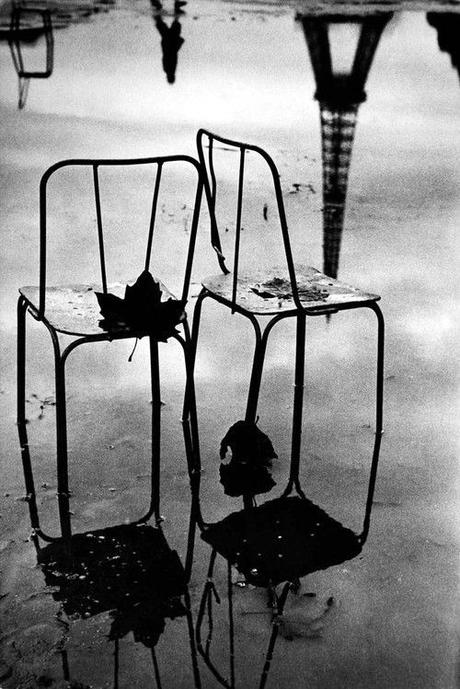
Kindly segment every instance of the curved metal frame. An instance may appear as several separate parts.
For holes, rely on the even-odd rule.
[[[93,170],[102,282],[103,292],[107,292],[102,221],[97,172],[99,166],[104,165],[116,166],[158,163],[145,263],[145,268],[149,269],[159,184],[162,166],[169,162],[182,162],[191,163],[197,172],[197,182],[195,203],[184,277],[182,296],[183,302],[187,300],[199,216],[203,184],[201,169],[197,161],[189,156],[169,156],[160,158],[127,159],[119,160],[68,160],[55,164],[46,171],[40,183],[40,275],[38,308],[21,294],[18,301],[17,314],[17,423],[28,504],[33,532],[47,542],[57,539],[44,533],[40,526],[28,439],[25,403],[26,373],[26,312],[46,327],[51,337],[54,355],[56,410],[57,493],[61,536],[65,539],[71,538],[71,522],[69,506],[70,495],[68,477],[67,427],[65,379],[65,367],[68,356],[79,346],[86,343],[135,338],[138,334],[134,332],[114,334],[107,332],[84,336],[74,335],[75,339],[62,350],[59,333],[46,317],[46,251],[47,228],[46,219],[46,186],[49,178],[57,170],[67,165],[92,166]],[[160,512],[160,450],[161,410],[158,341],[153,337],[149,337],[151,376],[152,416],[151,493],[148,511],[133,523],[147,522],[153,514],[158,525],[161,521]],[[199,450],[197,417],[193,373],[194,351],[187,319],[182,322],[183,335],[175,334],[171,336],[181,345],[184,354],[186,375],[182,421],[186,455],[189,468],[200,462],[196,455]],[[190,576],[193,558],[195,523],[191,515],[190,519],[185,570],[188,581]]]

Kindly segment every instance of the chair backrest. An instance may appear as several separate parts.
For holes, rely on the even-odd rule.
[[[188,155],[169,156],[125,159],[74,159],[61,161],[51,166],[42,176],[40,184],[40,250],[39,305],[40,315],[44,315],[46,306],[46,285],[51,267],[59,269],[59,257],[70,254],[73,261],[84,269],[91,263],[94,276],[103,294],[108,293],[108,259],[107,236],[117,237],[118,247],[117,267],[131,264],[136,256],[136,273],[128,276],[135,279],[142,270],[150,270],[155,258],[160,262],[160,269],[165,267],[166,262],[176,267],[178,250],[184,250],[184,268],[180,273],[177,297],[185,302],[188,296],[203,187],[203,175],[198,161]],[[56,232],[60,246],[56,261],[49,261],[49,224],[57,225]],[[159,224],[169,237],[160,255],[157,235]],[[51,194],[51,181],[56,182],[59,191]],[[134,225],[142,228],[141,239],[133,229]]]
[[[245,192],[246,159],[248,154],[257,157],[267,171],[274,195],[277,211],[288,276],[291,284],[293,299],[296,305],[301,308],[289,235],[279,173],[273,160],[267,152],[258,146],[228,139],[201,128],[197,134],[197,149],[204,176],[205,191],[210,215],[211,233],[211,244],[217,255],[221,270],[226,274],[230,273],[225,256],[222,249],[222,231],[219,227],[219,222],[216,203],[218,195],[219,179],[216,173],[215,157],[216,149],[238,153],[239,157],[235,180],[236,192],[235,225],[233,244],[232,271],[233,275],[232,294],[232,305],[235,306],[237,298],[237,286],[240,257],[242,223]],[[252,259],[257,262],[257,255]]]

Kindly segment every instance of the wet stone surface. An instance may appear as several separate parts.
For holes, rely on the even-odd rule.
[[[264,3],[193,0],[178,5],[143,1],[91,2],[55,1],[50,7],[51,26],[41,12],[23,13],[11,35],[11,3],[0,4],[0,147],[2,266],[0,310],[0,689],[79,689],[220,686],[258,687],[268,656],[268,639],[276,627],[278,634],[267,677],[266,688],[369,689],[455,689],[458,648],[454,599],[458,584],[458,363],[454,312],[459,293],[453,259],[458,249],[459,199],[458,3]],[[327,304],[335,279],[346,286],[337,299],[349,299],[348,285],[358,286],[369,299],[378,294],[386,322],[384,433],[369,536],[360,553],[355,539],[353,557],[294,581],[281,613],[283,586],[258,586],[259,566],[250,558],[248,578],[219,555],[210,571],[211,546],[197,535],[191,580],[184,582],[191,501],[181,418],[184,386],[184,361],[177,342],[161,343],[161,527],[129,525],[149,508],[152,404],[148,342],[144,337],[131,358],[132,342],[106,342],[80,348],[67,359],[68,434],[73,550],[30,537],[30,496],[25,491],[16,423],[16,303],[19,286],[38,284],[38,184],[43,171],[58,160],[85,157],[107,158],[182,153],[196,156],[195,135],[200,126],[267,148],[278,165],[294,258],[300,266],[313,265],[325,276],[312,288],[310,272],[299,285],[310,306]],[[375,322],[356,311],[308,318],[301,480],[308,500],[348,533],[361,534],[374,432]],[[219,443],[233,423],[244,418],[255,338],[246,320],[208,299],[204,301],[195,373],[202,461],[201,500],[205,520],[214,524],[241,510],[241,475],[226,495],[220,466],[247,465],[247,457],[219,453]],[[247,156],[248,187],[242,214],[240,275],[247,277],[243,297],[262,312],[278,313],[291,305],[271,183]],[[48,334],[28,316],[26,403],[27,430],[41,527],[50,536],[58,535],[53,358]],[[257,504],[279,497],[288,481],[293,401],[294,323],[288,318],[270,333],[256,423],[274,445],[260,463],[265,475]],[[49,285],[96,283],[93,267],[98,258],[96,209],[86,181],[68,178],[50,199]],[[114,209],[106,216],[110,283],[119,297],[143,268],[154,181],[134,176],[126,188],[101,182],[102,197],[111,187]],[[331,30],[343,49],[336,61],[340,77],[324,85],[325,57],[316,50],[324,16],[332,9],[348,16],[380,14],[366,29],[373,56],[363,84],[342,79],[357,39],[357,27],[335,24]],[[169,239],[158,251],[159,275],[175,295],[182,247],[190,236],[191,206],[175,183],[173,194],[158,206],[159,228]],[[203,277],[219,273],[205,213],[198,234],[187,313],[191,319]],[[223,252],[229,262],[234,252],[236,195],[230,187],[218,198]],[[238,159],[223,147],[213,151],[227,183],[238,170]],[[100,308],[91,294],[91,327],[99,328]],[[275,556],[283,555],[280,524],[274,524]],[[244,558],[249,538],[243,533],[236,560]],[[232,670],[229,640],[233,630],[235,666]],[[228,298],[231,280],[218,277]],[[315,520],[306,543],[315,539]]]

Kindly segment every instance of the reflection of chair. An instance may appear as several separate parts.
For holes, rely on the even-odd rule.
[[[243,490],[244,510],[233,513],[218,523],[207,525],[202,515],[199,496],[200,467],[196,466],[191,477],[194,511],[204,539],[213,549],[201,607],[199,628],[213,592],[212,578],[216,553],[220,553],[228,562],[229,570],[233,564],[253,584],[272,587],[286,581],[281,597],[277,598],[276,615],[281,616],[290,585],[302,576],[354,557],[360,552],[368,533],[382,431],[383,357],[383,317],[377,303],[379,298],[329,278],[312,268],[294,266],[278,172],[271,157],[259,147],[235,142],[201,130],[198,134],[198,149],[201,162],[206,171],[205,188],[211,215],[211,238],[224,274],[205,278],[195,309],[192,339],[197,342],[202,301],[211,298],[249,319],[255,328],[256,342],[246,412],[246,424],[237,424],[229,431],[234,447],[239,446],[234,437],[236,431],[247,434],[247,429],[256,422],[258,398],[268,337],[274,325],[284,318],[296,318],[296,343],[293,415],[289,479],[282,496],[258,506],[254,505],[254,492],[266,492],[265,487],[259,490]],[[305,330],[307,317],[360,308],[370,309],[376,313],[378,324],[376,400],[376,427],[362,531],[358,534],[343,526],[306,498],[300,482],[300,466],[304,384]],[[277,206],[287,270],[270,272],[264,278],[259,271],[242,275],[239,266],[243,223],[242,216],[246,162],[259,158],[268,168]],[[229,272],[222,249],[217,212],[217,200],[229,197],[228,185],[219,185],[215,155],[229,155],[229,149],[238,153],[236,221],[234,237],[233,273]],[[266,661],[269,665],[277,634],[277,626],[273,625]],[[200,643],[199,649],[208,664],[213,666],[206,651]],[[260,686],[265,686],[267,666],[262,676]],[[262,316],[269,320],[262,329],[260,322]],[[272,447],[268,447],[264,454],[273,457]],[[249,231],[249,223],[244,221],[245,236]],[[222,684],[233,687],[233,680]],[[226,166],[225,180],[230,176]],[[270,242],[264,234],[264,244]],[[209,147],[205,153],[205,141]]]
[[[40,278],[39,287],[21,287],[18,305],[18,426],[25,478],[33,529],[44,538],[50,540],[40,529],[26,427],[25,400],[26,312],[46,327],[52,339],[55,369],[58,504],[62,537],[71,536],[69,496],[65,376],[66,364],[69,354],[82,344],[148,336],[150,348],[152,402],[151,496],[149,510],[139,521],[147,521],[152,515],[159,521],[160,488],[160,406],[158,341],[172,337],[179,342],[184,352],[186,371],[186,390],[183,420],[187,459],[191,462],[192,440],[197,448],[191,343],[184,306],[187,299],[202,192],[202,179],[198,162],[186,155],[123,160],[72,160],[59,162],[45,171],[40,184]],[[79,203],[71,222],[72,238],[69,228],[60,226],[57,240],[60,244],[60,262],[67,251],[72,263],[65,269],[47,260],[49,225],[59,222],[62,207],[68,217],[76,193],[80,193]],[[148,271],[152,262],[157,270],[165,260],[165,244],[167,252],[175,254],[176,280],[182,291],[180,301],[175,300],[163,284],[155,282]],[[125,266],[138,265],[141,260],[144,271],[133,287],[126,287],[126,298],[122,300],[122,283],[108,284],[108,271],[121,271]],[[67,275],[88,277],[90,270],[98,282],[54,287],[47,286],[48,273],[53,269]],[[118,258],[108,237],[115,235],[120,243],[120,223],[125,213],[129,234]],[[140,240],[135,234],[136,223],[146,229]],[[180,266],[180,249],[183,248],[183,270]],[[164,205],[175,210],[169,217]],[[102,307],[103,321],[99,313],[98,298]],[[183,335],[174,329],[176,324],[181,326]],[[88,245],[94,237],[94,250]],[[161,231],[168,236],[161,240]],[[78,261],[75,251],[79,246]]]
[[[323,213],[324,255],[323,270],[330,277],[337,278],[340,249],[344,219],[349,170],[359,106],[366,100],[365,85],[381,35],[393,13],[380,13],[373,15],[297,15],[301,23],[309,51],[317,88],[315,96],[320,106],[323,170]],[[343,56],[334,54],[330,31],[337,27],[341,29],[359,28],[359,37],[354,55],[348,70],[343,68]],[[340,44],[340,48],[344,53],[347,46]],[[338,58],[339,67],[335,64],[334,57]]]
[[[119,639],[132,632],[135,640],[150,649],[157,686],[161,686],[160,668],[155,649],[168,619],[186,616],[190,642],[194,686],[200,686],[189,598],[185,572],[176,551],[171,550],[160,528],[153,528],[147,525],[119,525],[114,527],[72,535],[70,543],[71,557],[63,541],[56,541],[41,549],[36,538],[38,561],[45,576],[46,585],[53,587],[53,598],[60,602],[67,616],[85,618],[109,611],[113,620],[108,637],[115,642],[115,673],[118,669]],[[70,668],[67,654],[63,651],[64,679],[70,682]]]
[[[30,79],[44,79],[50,77],[53,71],[54,51],[54,41],[50,11],[44,8],[29,6],[14,6],[11,17],[9,37],[9,45],[14,67],[18,77],[18,88],[19,92],[18,103],[19,110],[24,107],[27,99]],[[43,35],[45,39],[45,54],[44,65],[40,68],[33,68],[26,66],[23,51],[24,44],[36,39]],[[27,19],[32,22],[32,26],[27,23]]]

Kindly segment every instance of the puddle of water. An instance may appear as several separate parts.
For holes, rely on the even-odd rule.
[[[362,559],[308,577],[284,620],[270,670],[268,686],[367,687],[453,687],[455,646],[451,603],[458,524],[455,516],[457,363],[455,353],[457,279],[453,268],[459,216],[458,54],[439,15],[426,16],[426,7],[394,14],[383,29],[361,93],[342,101],[343,121],[328,93],[320,92],[313,50],[319,27],[309,27],[310,46],[292,5],[190,1],[175,23],[171,5],[163,15],[141,0],[131,3],[87,5],[65,5],[53,18],[53,43],[44,27],[19,45],[29,72],[42,69],[52,45],[52,75],[22,78],[23,94],[8,41],[2,35],[0,57],[3,86],[0,97],[3,252],[1,318],[2,385],[0,398],[2,458],[2,598],[0,603],[7,649],[0,679],[4,686],[115,686],[115,664],[119,662],[120,686],[149,687],[157,672],[151,651],[127,634],[120,643],[118,661],[107,638],[113,601],[91,618],[68,622],[34,564],[24,501],[14,414],[15,303],[18,285],[33,283],[37,270],[37,187],[42,170],[58,159],[75,156],[130,156],[181,151],[195,155],[195,131],[200,125],[265,146],[278,161],[295,256],[381,295],[387,322],[385,431],[374,519]],[[132,517],[148,494],[149,408],[145,376],[149,356],[142,342],[131,365],[127,363],[130,345],[112,345],[84,353],[69,366],[69,436],[76,522],[82,532]],[[305,431],[308,494],[336,516],[360,517],[362,504],[351,492],[363,485],[371,435],[373,343],[367,320],[352,314],[314,321],[309,330],[307,421]],[[247,327],[218,308],[206,307],[196,372],[204,469],[202,493],[216,519],[235,509],[235,499],[224,496],[219,480],[218,445],[227,428],[243,415],[252,343]],[[179,354],[169,345],[163,348],[165,533],[183,557],[189,501],[179,422],[183,377]],[[44,522],[56,525],[52,383],[49,345],[32,326],[29,351],[41,358],[41,370],[30,369],[30,428]],[[260,428],[270,435],[279,458],[273,461],[273,475],[281,486],[289,449],[293,331],[289,323],[271,334],[260,407]],[[237,675],[242,687],[261,673],[272,614],[262,590],[235,586]],[[193,669],[185,617],[167,621],[156,651],[165,686],[193,686]],[[219,667],[229,668],[226,572],[221,560],[216,573],[221,629],[214,634],[213,647]],[[195,619],[206,576],[209,546],[199,541],[190,591]],[[264,184],[253,186],[255,227],[258,232],[273,215]],[[206,227],[199,240],[195,283],[204,272],[217,272],[207,247]],[[212,674],[200,663],[201,686],[217,686]],[[76,191],[63,216],[68,220],[82,201]],[[272,247],[266,246],[260,262],[270,260]],[[3,27],[8,26],[10,10],[3,8]],[[353,62],[349,49],[340,69]],[[348,15],[357,5],[339,5]],[[321,50],[318,69],[326,63]]]

